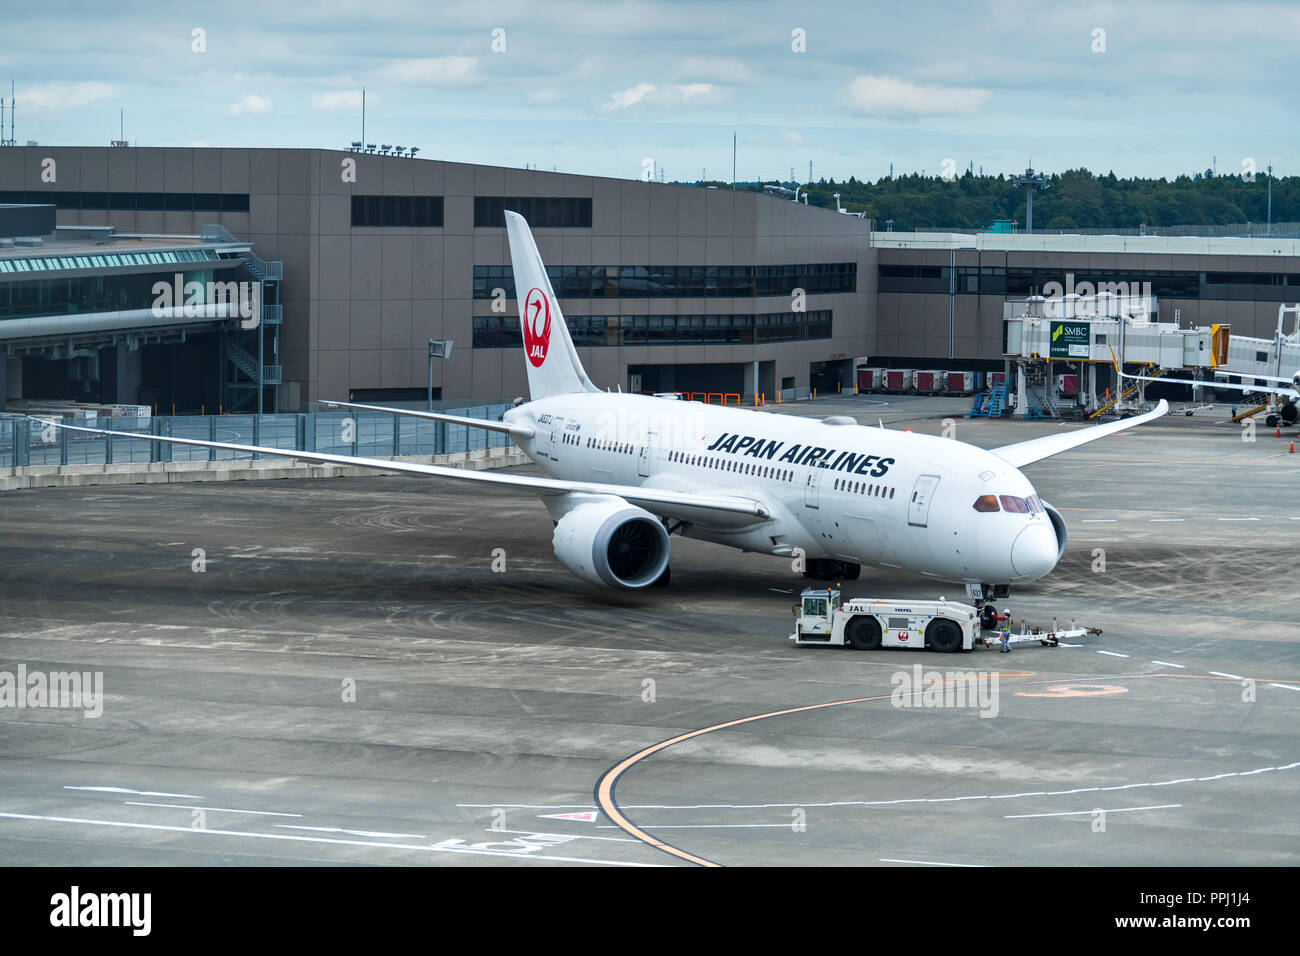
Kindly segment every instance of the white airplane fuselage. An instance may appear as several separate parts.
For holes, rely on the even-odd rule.
[[[677,491],[737,495],[763,502],[770,517],[704,515],[693,518],[688,509],[654,508],[660,516],[682,521],[684,535],[749,551],[789,557],[798,549],[807,557],[896,569],[945,581],[999,584],[1032,580],[1050,573],[1064,552],[1064,523],[1041,504],[1029,480],[1016,468],[989,451],[953,439],[649,396],[601,392],[556,395],[520,405],[502,416],[507,423],[532,425],[534,437],[517,441],[526,454],[551,477]],[[1030,502],[1026,510],[976,510],[977,500],[1001,502]]]

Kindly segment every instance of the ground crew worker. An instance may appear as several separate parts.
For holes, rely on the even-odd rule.
[[[1001,653],[1010,653],[1009,641],[1011,624],[1011,614],[1010,609],[1004,609],[1003,615],[998,615],[992,606],[985,606],[984,611],[988,611],[987,619],[992,623],[986,625],[988,629],[1000,630]],[[981,615],[981,625],[985,626],[985,616],[982,610]]]

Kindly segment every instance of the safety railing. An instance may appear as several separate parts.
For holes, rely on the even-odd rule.
[[[265,457],[246,452],[162,443],[132,437],[132,432],[292,450],[296,449],[362,457],[387,457],[449,454],[512,445],[508,435],[462,425],[418,419],[386,412],[335,411],[296,414],[168,416],[148,418],[122,417],[67,421],[71,424],[110,429],[117,434],[104,436],[47,427],[39,421],[22,418],[0,419],[0,467],[171,461],[214,461]],[[511,404],[494,404],[447,410],[448,414],[495,421]]]

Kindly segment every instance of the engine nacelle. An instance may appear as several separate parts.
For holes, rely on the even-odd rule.
[[[1065,521],[1059,511],[1045,501],[1043,505],[1050,520],[1058,541],[1058,561],[1064,557],[1068,536]]]
[[[651,586],[668,568],[671,547],[668,534],[661,521],[649,512],[615,496],[603,496],[588,500],[565,513],[555,525],[553,545],[556,556],[566,568],[587,581],[621,589],[637,589]]]

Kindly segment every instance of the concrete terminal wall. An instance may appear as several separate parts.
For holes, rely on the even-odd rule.
[[[351,466],[315,463],[273,458],[148,463],[43,465],[0,468],[0,492],[53,487],[71,487],[212,481],[323,478],[353,476],[395,475],[403,473]],[[442,455],[402,457],[394,460],[477,470],[493,469],[528,464],[528,457],[514,447],[496,447]]]

